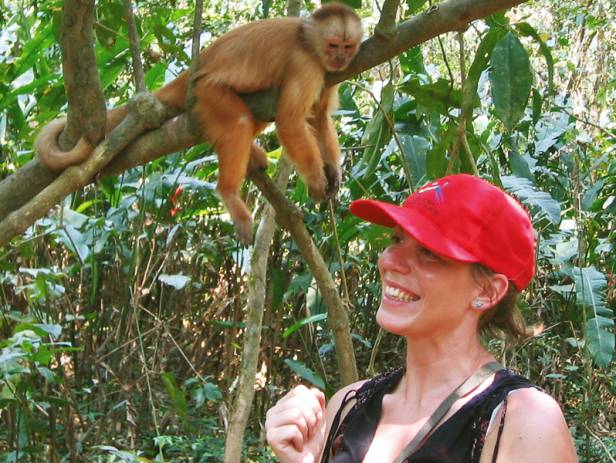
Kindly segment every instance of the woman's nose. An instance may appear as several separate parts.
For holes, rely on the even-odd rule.
[[[399,243],[388,247],[383,251],[379,257],[379,268],[382,274],[385,270],[401,273],[408,273],[411,269],[411,264],[409,260],[409,254],[408,250],[403,249]]]

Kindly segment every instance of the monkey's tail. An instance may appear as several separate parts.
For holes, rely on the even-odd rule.
[[[40,160],[45,166],[54,171],[61,171],[69,166],[82,163],[88,158],[93,148],[82,135],[73,149],[69,151],[63,151],[59,148],[57,140],[59,135],[63,130],[66,124],[66,118],[59,118],[54,120],[44,127],[41,131],[35,142],[35,148],[38,154]]]
[[[86,160],[94,149],[92,145],[82,136],[71,151],[62,151],[58,145],[58,137],[66,125],[66,118],[60,118],[52,121],[42,129],[35,143],[35,148],[42,163],[51,170],[61,171],[70,166],[82,163]],[[163,103],[182,110],[186,107],[185,101],[188,83],[188,74],[186,71],[153,94]],[[107,111],[107,118],[106,133],[115,128],[126,115],[126,106],[122,105]]]

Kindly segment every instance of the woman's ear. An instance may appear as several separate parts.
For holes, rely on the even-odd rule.
[[[479,289],[477,296],[473,300],[471,304],[474,309],[481,310],[485,310],[490,309],[496,305],[503,298],[507,292],[509,284],[508,278],[504,274],[495,273],[491,275],[483,277]]]

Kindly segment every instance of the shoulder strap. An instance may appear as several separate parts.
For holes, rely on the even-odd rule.
[[[401,463],[408,457],[422,444],[425,439],[436,427],[447,413],[455,401],[462,397],[477,387],[490,376],[497,371],[505,368],[499,363],[495,361],[486,364],[477,370],[450,394],[437,408],[424,424],[414,437],[394,461],[394,463]]]

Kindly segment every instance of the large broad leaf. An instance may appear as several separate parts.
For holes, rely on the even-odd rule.
[[[309,382],[317,387],[321,389],[325,389],[325,382],[323,378],[315,372],[309,368],[303,363],[295,360],[289,359],[285,359],[285,364],[290,367],[293,371],[303,379]]]
[[[405,160],[405,164],[410,171],[406,173],[412,177],[412,184],[416,185],[425,180],[426,176],[426,162],[427,152],[430,147],[430,144],[426,138],[420,136],[403,134],[399,136]]]
[[[462,93],[462,109],[467,115],[472,111],[476,97],[478,85],[481,75],[488,67],[490,57],[495,45],[504,35],[504,31],[499,28],[491,28],[482,39],[476,51],[474,60],[469,69],[469,71],[463,86]]]
[[[554,94],[554,61],[550,49],[537,31],[529,24],[525,22],[516,24],[515,26],[519,33],[525,36],[532,37],[538,44],[540,53],[545,57],[548,73],[548,90],[549,94]]]
[[[377,166],[380,159],[380,153],[382,149],[388,142],[391,137],[390,121],[392,120],[392,114],[394,98],[395,93],[393,84],[389,83],[382,88],[379,109],[371,120],[367,124],[361,141],[361,145],[366,147],[362,159],[365,169],[362,173],[362,177],[368,177],[373,173]]]
[[[492,100],[494,104],[497,116],[503,123],[508,131],[512,129],[522,117],[530,94],[532,82],[532,74],[529,59],[526,51],[515,34],[509,32],[497,42],[492,51],[490,62],[491,66],[490,79]]]
[[[501,179],[504,187],[522,201],[530,204],[539,209],[541,216],[545,216],[548,220],[554,224],[560,223],[561,208],[559,203],[552,198],[550,194],[536,189],[530,180],[524,178],[512,176],[502,176]]]
[[[461,108],[461,91],[452,87],[451,81],[440,79],[433,83],[424,84],[417,78],[412,78],[401,85],[401,89],[410,95],[421,105],[428,109],[444,115],[448,115],[451,108]]]
[[[614,327],[613,313],[605,304],[603,292],[607,286],[605,275],[592,266],[583,268],[574,268],[574,274],[576,289],[577,302],[586,309],[587,320],[585,326],[585,333],[588,349],[595,363],[601,367],[607,367],[614,353],[615,347],[615,336],[610,330]]]

